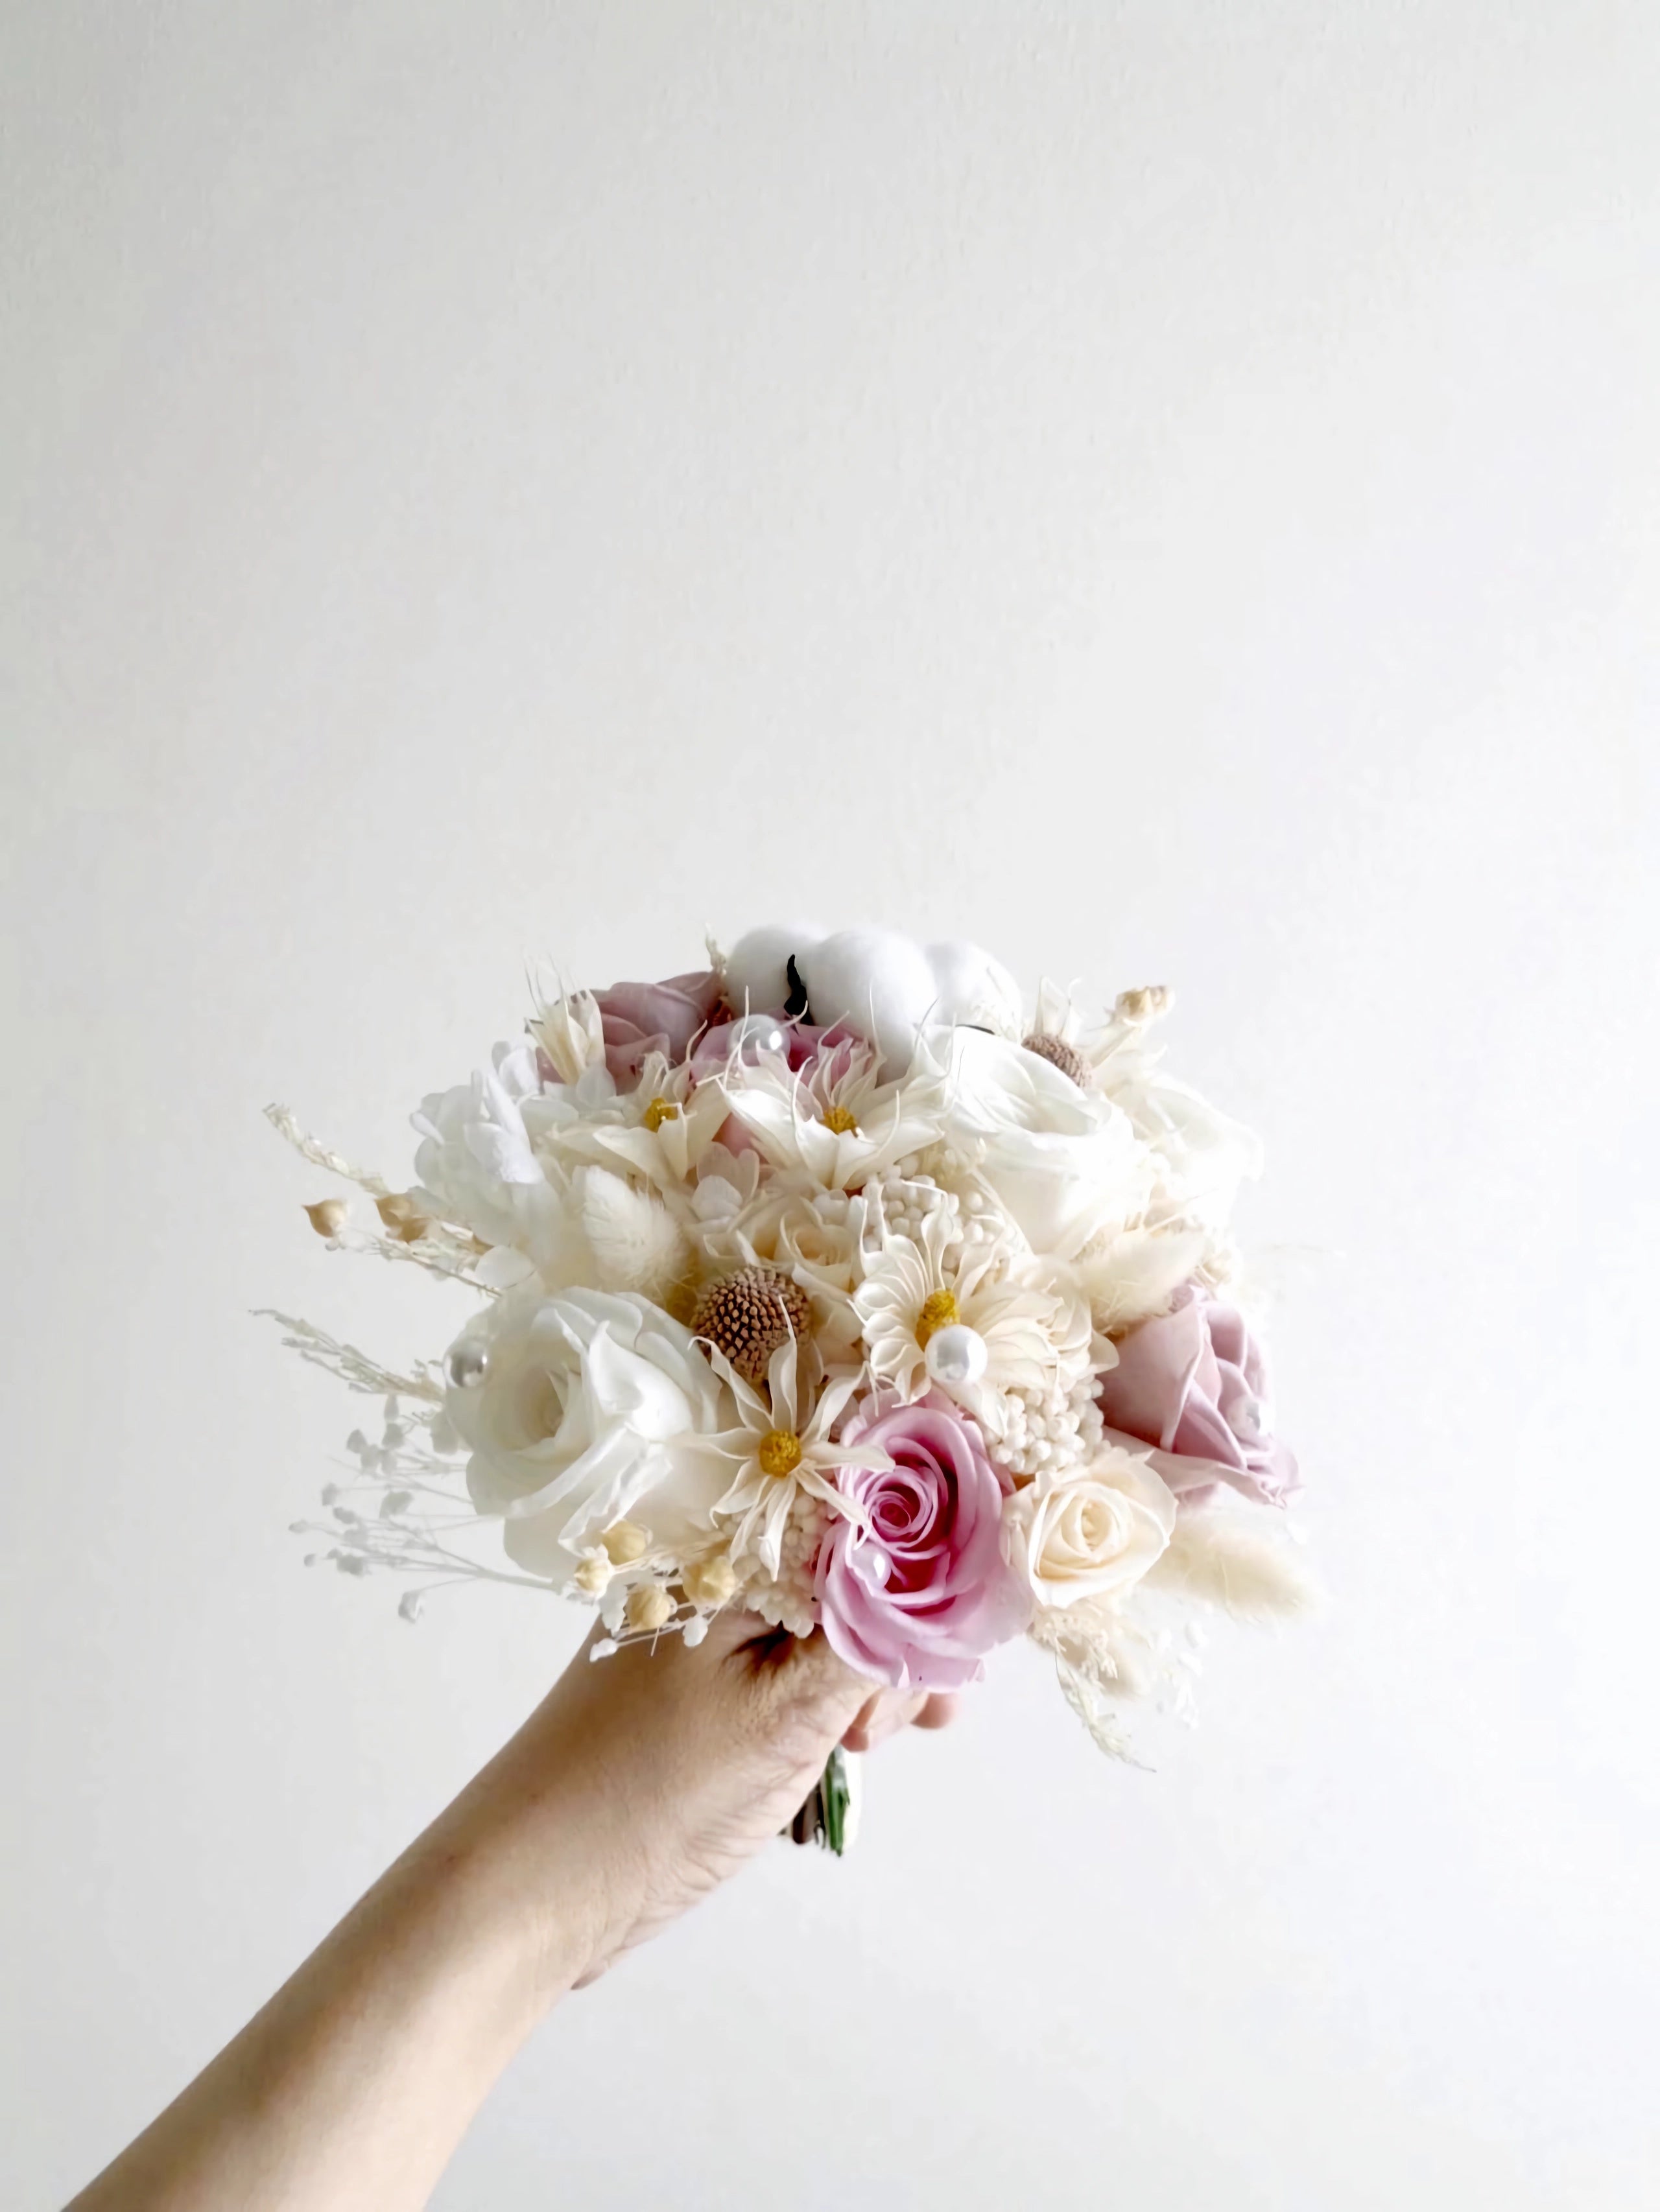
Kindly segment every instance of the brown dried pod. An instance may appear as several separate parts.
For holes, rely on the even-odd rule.
[[[1091,1073],[1089,1064],[1074,1047],[1056,1035],[1041,1031],[1030,1034],[1022,1040],[1024,1048],[1043,1059],[1071,1079],[1082,1090],[1089,1087]]]
[[[752,1265],[708,1286],[699,1299],[691,1324],[694,1334],[707,1340],[721,1352],[745,1381],[757,1388],[765,1379],[772,1354],[792,1336],[799,1340],[812,1332],[812,1310],[806,1293],[781,1271],[764,1265]]]

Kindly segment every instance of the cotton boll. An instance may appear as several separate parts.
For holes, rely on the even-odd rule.
[[[842,932],[797,955],[797,966],[807,989],[812,1020],[824,1027],[841,1021],[879,1049],[891,1073],[900,1073],[910,1062],[921,1024],[929,1017],[938,994],[938,983],[927,957],[915,941],[895,932],[868,929]]]
[[[1022,1018],[1020,989],[1007,969],[978,947],[962,939],[932,944],[924,950],[936,983],[933,1018],[946,1023],[983,1023],[1003,1035],[1018,1036]]]
[[[957,939],[924,946],[898,932],[859,928],[828,935],[806,925],[767,925],[746,933],[735,945],[726,963],[726,994],[736,1011],[781,1009],[791,998],[790,960],[806,988],[811,1019],[822,1027],[840,1022],[879,1048],[891,1074],[900,1073],[909,1062],[924,1024],[974,1023],[1017,1038],[1022,1024],[1019,990],[1007,970],[978,947]]]
[[[726,994],[734,1011],[775,1011],[783,1007],[790,996],[787,962],[823,940],[824,931],[810,923],[762,926],[740,937],[726,960],[725,972]]]

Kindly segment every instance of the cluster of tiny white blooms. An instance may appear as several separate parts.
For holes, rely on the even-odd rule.
[[[328,1547],[305,1553],[306,1566],[329,1565],[348,1577],[361,1578],[385,1571],[423,1577],[423,1587],[405,1591],[397,1609],[406,1622],[418,1619],[428,1590],[466,1581],[483,1580],[524,1584],[527,1578],[504,1571],[455,1548],[457,1543],[485,1525],[455,1486],[456,1456],[444,1437],[444,1416],[424,1405],[408,1406],[394,1392],[386,1397],[379,1440],[354,1428],[344,1444],[357,1463],[354,1480],[325,1484],[319,1497],[328,1519],[290,1523],[291,1533],[327,1537]],[[362,1357],[343,1347],[352,1360]]]
[[[1092,1373],[1066,1391],[1057,1389],[1043,1395],[1036,1391],[1008,1392],[1003,1397],[1006,1426],[997,1449],[999,1462],[1018,1479],[1058,1473],[1089,1462],[1102,1443],[1104,1424],[1095,1398],[1097,1382]]]
[[[943,1210],[951,1224],[941,1250],[951,1273],[959,1273],[969,1258],[1010,1241],[1010,1228],[993,1197],[971,1183],[960,1190],[951,1188],[913,1162],[902,1162],[874,1186],[879,1201],[881,1223],[890,1235],[902,1236],[921,1244],[926,1225]]]
[[[831,1512],[821,1501],[804,1493],[797,1498],[783,1536],[778,1576],[769,1576],[757,1560],[739,1563],[739,1587],[745,1604],[769,1623],[802,1637],[811,1634],[817,1620],[813,1573]]]
[[[970,1189],[959,1201],[964,1242],[971,1245],[996,1241],[1003,1234],[1003,1225],[1000,1212],[995,1204],[986,1194],[977,1189]]]
[[[924,1223],[939,1206],[954,1206],[954,1200],[931,1176],[918,1171],[913,1155],[885,1173],[871,1185],[879,1200],[880,1219],[889,1232],[920,1241]]]
[[[839,1230],[846,1226],[854,1206],[854,1195],[844,1190],[815,1188],[803,1194],[816,1216],[828,1227]]]

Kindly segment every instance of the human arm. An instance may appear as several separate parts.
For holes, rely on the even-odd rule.
[[[800,1644],[738,1613],[718,1616],[702,1646],[634,1644],[593,1665],[583,1650],[520,1731],[367,1893],[283,1987],[162,2114],[81,2194],[69,2212],[417,2212],[496,2076],[550,2006],[671,1921],[776,1835],[806,1797],[836,1741],[862,1749],[909,1719],[933,1726],[949,1716],[948,1700],[878,1696],[831,1654],[821,1634]]]

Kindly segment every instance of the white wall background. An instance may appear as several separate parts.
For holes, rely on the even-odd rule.
[[[1309,1633],[1218,1643],[1198,1735],[1158,1740],[1152,1778],[1103,1762],[1024,1654],[1003,1659],[964,1727],[881,1759],[861,1854],[841,1869],[786,1850],[550,2023],[499,2091],[438,2194],[441,2207],[1116,2208],[1116,2212],[1636,2209],[1660,2197],[1651,2065],[1657,2033],[1652,1175],[1660,19],[1645,0],[665,4],[13,5],[7,27],[6,1159],[5,2198],[61,2201],[203,2062],[533,1702],[580,1624],[527,1598],[466,1595],[409,1629],[386,1589],[302,1572],[292,1538],[358,1408],[284,1358],[249,1308],[283,1304],[395,1352],[436,1340],[441,1294],[323,1253],[296,1208],[319,1190],[258,1117],[270,1097],[396,1173],[412,1103],[516,1025],[529,953],[593,981],[672,969],[780,908],[979,936],[1022,971],[1177,983],[1182,1067],[1265,1131],[1274,1164],[1247,1222],[1280,1288],[1278,1365],[1335,1605]]]

